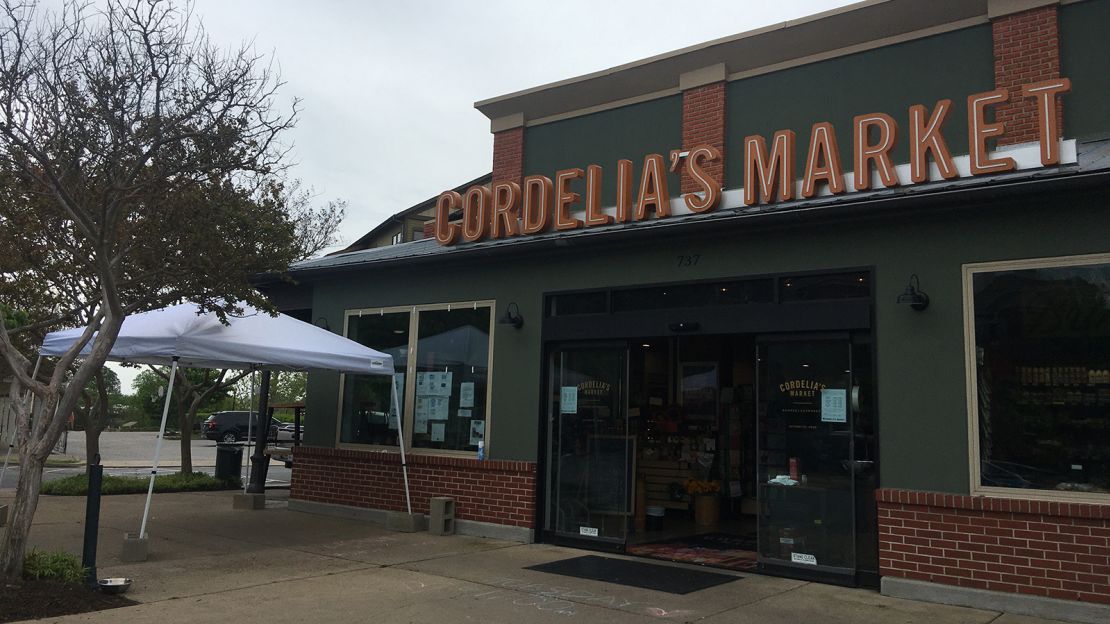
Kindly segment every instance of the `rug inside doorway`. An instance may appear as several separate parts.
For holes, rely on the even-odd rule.
[[[757,566],[756,544],[754,537],[733,535],[721,533],[711,533],[652,543],[626,546],[626,553],[671,561],[720,567],[738,571],[755,571]]]

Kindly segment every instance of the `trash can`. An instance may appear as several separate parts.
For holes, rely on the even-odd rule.
[[[243,453],[243,446],[236,444],[217,444],[215,472],[215,478],[225,481],[240,481]]]

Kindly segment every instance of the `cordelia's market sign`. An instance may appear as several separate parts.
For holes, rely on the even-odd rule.
[[[970,155],[953,158],[942,133],[952,106],[952,100],[939,100],[931,110],[920,104],[908,108],[909,164],[895,166],[890,155],[898,139],[898,124],[888,113],[873,113],[855,116],[852,127],[852,171],[845,175],[832,123],[820,122],[812,125],[802,178],[795,176],[796,133],[788,129],[775,132],[769,143],[762,135],[744,137],[743,188],[733,193],[744,206],[869,190],[878,185],[888,188],[904,184],[914,184],[1074,162],[1074,142],[1062,142],[1057,127],[1057,95],[1070,91],[1070,79],[1061,78],[1024,85],[1020,94],[1037,102],[1039,163],[1035,147],[988,151],[986,142],[1006,135],[1004,123],[986,121],[986,110],[1009,100],[1008,92],[1002,89],[968,96],[967,132]],[[670,152],[669,170],[676,171],[682,162],[698,190],[672,202],[666,176],[668,165],[661,153],[645,155],[637,192],[633,188],[633,162],[618,160],[616,206],[601,206],[602,167],[595,165],[558,171],[553,179],[542,175],[528,175],[522,182],[500,181],[489,187],[474,185],[463,194],[450,190],[440,195],[436,203],[435,238],[442,245],[538,234],[549,230],[564,231],[668,217],[679,213],[707,213],[719,207],[726,192],[706,171],[706,164],[724,160],[717,148],[705,145]],[[572,207],[583,201],[582,195],[571,190],[571,182],[585,177],[584,218],[572,217]],[[462,208],[462,222],[450,222],[451,213]]]

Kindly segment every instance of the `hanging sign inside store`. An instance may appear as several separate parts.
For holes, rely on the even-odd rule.
[[[810,129],[803,171],[796,175],[797,140],[795,130],[777,130],[769,140],[762,135],[745,136],[742,160],[744,181],[738,204],[749,206],[899,186],[969,176],[999,174],[1028,166],[1019,163],[1016,150],[990,152],[987,143],[1006,136],[1005,123],[987,120],[987,112],[1011,99],[1008,90],[1002,89],[968,96],[966,131],[971,154],[953,158],[943,137],[953,101],[943,98],[930,109],[918,103],[907,110],[905,132],[911,162],[896,167],[890,156],[899,139],[899,123],[889,114],[878,112],[855,116],[852,126],[852,170],[846,174],[841,160],[835,128],[828,122],[815,123]],[[632,160],[619,160],[616,164],[616,206],[604,207],[601,201],[603,168],[596,164],[558,171],[553,179],[543,175],[528,175],[521,181],[497,181],[490,187],[475,184],[464,192],[446,191],[436,200],[435,237],[440,245],[550,233],[669,217],[677,213],[707,213],[719,207],[724,191],[707,171],[709,163],[723,163],[724,156],[716,147],[701,145],[685,150],[671,150],[668,161],[662,154],[645,155],[638,185],[634,186]],[[1057,96],[1071,90],[1070,79],[1061,78],[1024,85],[1019,97],[1035,101],[1038,121],[1039,166],[1050,166],[1062,163],[1062,143],[1057,124]],[[684,195],[673,207],[666,173],[683,167],[698,190]],[[578,180],[584,180],[584,194],[570,189]],[[451,221],[451,215],[461,209],[462,220]]]

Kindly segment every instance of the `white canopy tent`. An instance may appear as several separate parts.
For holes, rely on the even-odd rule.
[[[200,314],[197,304],[185,303],[158,310],[128,316],[107,359],[121,362],[170,366],[171,370],[139,536],[144,537],[177,367],[289,371],[329,371],[368,375],[394,375],[393,357],[321,328],[281,314],[275,317],[244,305],[242,315],[228,317],[224,325],[213,312]],[[45,339],[39,356],[61,356],[81,337],[83,327],[49,333]],[[404,442],[401,438],[400,445],[407,508],[411,515]],[[395,383],[391,383],[393,411],[399,405]],[[91,348],[91,341],[81,353],[86,356]]]

